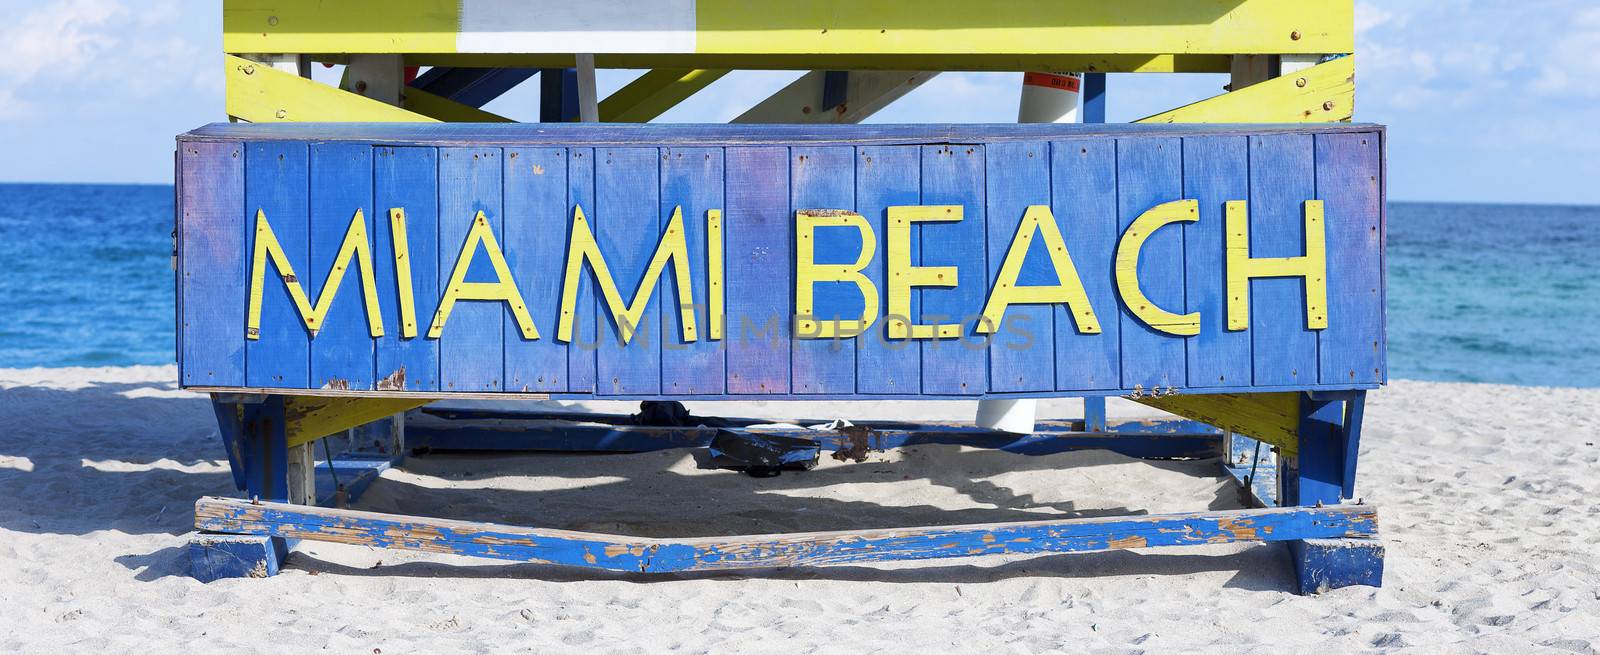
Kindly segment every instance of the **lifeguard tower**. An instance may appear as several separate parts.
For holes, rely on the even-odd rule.
[[[272,575],[296,538],[641,572],[770,567],[1251,541],[1288,543],[1302,592],[1382,580],[1375,508],[1356,501],[1355,474],[1365,392],[1384,383],[1383,128],[1354,123],[1353,1],[1204,0],[970,2],[597,0],[579,3],[503,0],[225,0],[224,39],[228,123],[205,127],[178,138],[178,353],[183,387],[211,394],[241,499],[201,498],[190,548],[196,578]],[[344,508],[379,473],[417,447],[623,451],[707,446],[752,468],[781,468],[825,450],[884,448],[932,441],[1032,452],[1101,447],[1148,459],[1218,457],[1256,507],[1237,511],[689,539],[651,539],[362,512]],[[827,432],[758,430],[739,420],[687,422],[672,400],[930,398],[1002,401],[1083,396],[1084,418],[1040,421],[1025,435],[972,426],[868,422]],[[853,126],[943,71],[1026,71],[1037,85],[1082,93],[1082,125]],[[643,125],[735,69],[808,71],[725,126]],[[1126,125],[1103,124],[1121,74],[1227,74],[1227,92]],[[433,410],[426,428],[406,422],[438,399],[641,399],[639,417]],[[481,107],[517,85],[539,84],[541,123],[514,125]],[[1108,422],[1104,401],[1124,396],[1184,418],[1170,421]],[[613,95],[596,98],[595,68],[649,69]],[[1003,344],[998,327],[1023,317],[1043,331],[1024,348]],[[346,65],[339,87],[310,80],[315,63]],[[448,425],[476,418],[501,421],[494,431]],[[760,340],[734,334],[755,324]]]

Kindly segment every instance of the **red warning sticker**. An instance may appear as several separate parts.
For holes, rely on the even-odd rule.
[[[1040,72],[1028,72],[1024,74],[1023,85],[1053,88],[1070,92],[1080,92],[1081,79],[1077,76]]]

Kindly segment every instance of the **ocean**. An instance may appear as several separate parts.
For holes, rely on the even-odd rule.
[[[1390,378],[1600,388],[1600,207],[1419,203],[1389,204],[1388,326]],[[170,186],[0,184],[0,368],[168,364],[174,361],[174,301],[171,265],[173,192]]]

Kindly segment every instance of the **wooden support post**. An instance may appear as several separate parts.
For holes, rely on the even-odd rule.
[[[1106,97],[1107,73],[1084,73],[1082,87],[1083,123],[1106,123]]]
[[[307,505],[315,504],[317,498],[315,456],[315,442],[309,442],[287,448],[287,478],[286,482],[287,503]]]
[[[578,116],[580,122],[598,122],[599,120],[594,58],[593,54],[577,54],[576,59],[576,71],[578,106]]]
[[[291,486],[299,493],[305,493],[306,483],[291,484],[290,455],[286,436],[283,396],[242,398],[214,396],[214,407],[234,471],[236,484],[252,499],[276,502],[292,501]],[[203,582],[232,577],[265,577],[276,574],[288,555],[291,545],[282,537],[266,535],[222,535],[198,533],[191,535],[187,548],[191,576]],[[311,474],[311,466],[305,466],[302,473]],[[314,495],[314,481],[309,485]]]
[[[1354,404],[1364,402],[1365,392],[1357,391],[1350,399],[1336,400],[1309,394],[1302,394],[1299,415],[1299,447],[1296,456],[1279,456],[1279,506],[1323,507],[1340,505],[1345,496],[1346,464],[1354,458],[1346,453],[1359,443],[1359,426],[1351,421],[1352,411],[1360,418]],[[1384,547],[1374,534],[1367,538],[1321,538],[1290,541],[1289,545],[1300,593],[1309,594],[1352,585],[1381,586]]]
[[[1084,412],[1085,432],[1105,432],[1107,427],[1106,398],[1101,396],[1083,398]]]
[[[572,122],[578,119],[577,73],[575,69],[567,68],[540,69],[540,122]]]

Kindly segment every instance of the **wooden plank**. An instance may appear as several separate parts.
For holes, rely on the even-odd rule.
[[[1242,434],[1276,446],[1284,457],[1294,456],[1300,448],[1299,417],[1302,394],[1298,392],[1274,392],[1268,393],[1216,394],[1182,394],[1153,397],[1148,396],[1133,398],[1136,402],[1226,430]]]
[[[853,147],[832,146],[790,148],[790,205],[795,212],[810,210],[855,210],[855,155]],[[856,389],[855,371],[857,339],[797,339],[792,345],[792,389],[795,394],[827,393],[853,393]],[[854,320],[861,316],[864,304],[862,293],[854,284],[846,282],[817,282],[812,287],[814,317],[800,317],[821,321]],[[879,234],[865,235],[850,227],[823,227],[813,230],[815,264],[853,264],[864,248],[878,246],[863,244],[863,237],[876,239]]]
[[[246,253],[253,253],[256,212],[264,214],[295,273],[302,276],[309,268],[309,207],[307,177],[308,147],[305,143],[283,142],[247,143],[245,151],[247,181],[245,188]],[[246,342],[246,386],[265,388],[306,388],[309,384],[309,334],[280,274],[269,261],[263,281],[261,315],[258,338]],[[303,277],[295,282],[304,285]]]
[[[559,392],[568,390],[568,346],[554,339],[553,318],[559,316],[561,278],[547,273],[553,263],[564,261],[566,238],[570,217],[567,202],[569,191],[567,150],[562,148],[507,148],[505,152],[504,225],[506,259],[537,326],[541,331],[541,339],[524,339],[515,321],[506,321],[503,329],[506,389],[527,392]]]
[[[932,0],[909,12],[899,3],[840,0],[786,1],[753,5],[735,0],[708,0],[653,3],[648,12],[619,0],[596,1],[550,13],[535,5],[507,0],[423,0],[400,12],[382,0],[347,0],[332,6],[317,0],[228,0],[223,13],[225,52],[382,53],[666,53],[735,56],[768,55],[852,55],[861,61],[884,56],[921,56],[933,71],[959,64],[959,56],[1009,57],[1020,69],[1040,69],[1029,57],[1051,54],[1216,54],[1345,53],[1354,50],[1353,0],[1334,0],[1309,4],[1268,0],[1156,0],[1134,3],[1106,3],[1095,0],[1036,0],[995,4]],[[629,19],[607,31],[595,32],[593,25],[611,25],[623,14]],[[950,38],[951,30],[960,30],[960,39]]]
[[[229,116],[257,123],[313,121],[356,122],[438,122],[437,119],[275,69],[268,65],[225,54],[226,110]]]
[[[821,107],[827,70],[814,70],[803,75],[732,120],[731,123],[817,123],[850,124],[859,123],[936,76],[937,71],[851,71],[845,86],[845,102],[832,107]]]
[[[381,147],[374,150],[373,250],[385,336],[376,343],[376,388],[415,391],[437,391],[439,387],[439,341],[424,336],[440,299],[440,262],[438,242],[438,172],[437,149],[429,147]],[[395,208],[404,212],[404,266],[408,275],[401,275],[401,265],[396,261]],[[410,281],[411,309],[408,315],[400,312],[402,278]]]
[[[1227,201],[1249,199],[1248,139],[1242,137],[1186,137],[1183,142],[1184,197],[1198,200],[1199,220],[1183,227],[1187,310],[1200,313],[1200,332],[1189,340],[1187,351],[1187,382],[1189,387],[1217,387],[1250,382],[1251,378],[1251,336],[1248,331],[1228,331],[1225,283],[1225,256],[1224,205]]]
[[[1241,123],[1347,122],[1352,119],[1355,89],[1354,82],[1354,56],[1346,56],[1305,69],[1135,121],[1141,123]]]
[[[1051,140],[1145,136],[1171,137],[1233,135],[1369,133],[1382,129],[1374,124],[1277,125],[1267,124],[1134,124],[1118,123],[1091,125],[1037,124],[866,124],[845,128],[798,124],[663,124],[586,126],[543,124],[484,125],[476,124],[328,123],[289,123],[269,125],[242,123],[213,123],[178,136],[181,141],[255,141],[296,140],[381,142],[386,145],[571,146],[670,144],[675,147],[708,146],[750,147],[755,146],[846,145],[859,146],[913,145],[1021,140]]]
[[[727,306],[727,389],[730,394],[788,394],[791,389],[790,369],[792,266],[788,253],[792,252],[792,211],[789,204],[789,149],[785,147],[727,148],[727,204],[725,223]]]
[[[242,337],[247,298],[246,275],[249,266],[245,229],[238,221],[245,200],[243,143],[185,143],[180,146],[179,204],[182,215],[179,238],[182,269],[178,283],[181,327],[179,358],[183,385],[241,386],[245,385],[245,346]],[[232,275],[218,275],[215,271],[233,271]]]
[[[661,391],[660,356],[661,295],[658,288],[639,288],[661,235],[659,157],[658,148],[597,148],[595,152],[595,210],[590,220],[598,243],[624,303],[630,304],[635,292],[649,295],[650,299],[628,343],[623,343],[622,328],[608,310],[601,313],[597,365],[597,393],[601,395],[657,394]],[[670,271],[665,271],[662,280],[671,281]]]
[[[590,393],[596,391],[596,352],[599,335],[596,294],[592,275],[583,275],[578,282],[573,334],[575,339],[568,345],[568,391]],[[562,218],[562,226],[570,227],[575,212],[580,206],[586,209],[595,208],[595,148],[569,148],[568,153],[568,207]],[[565,228],[561,234],[569,232]]]
[[[920,201],[921,173],[921,148],[914,146],[868,146],[857,148],[856,163],[856,210],[865,217],[880,240],[888,234],[887,207],[917,205]],[[921,389],[921,354],[917,341],[888,338],[885,318],[880,320],[857,343],[857,392],[868,394],[916,394]],[[882,293],[887,290],[887,252],[879,252],[879,261],[867,267],[866,276]],[[911,315],[920,315],[920,299],[913,293],[910,300]],[[917,239],[911,239],[911,261],[916,261],[921,248]]]
[[[1124,232],[1139,215],[1157,205],[1182,197],[1182,150],[1180,140],[1168,138],[1130,138],[1117,140],[1119,228]],[[1156,330],[1138,319],[1124,313],[1120,316],[1122,353],[1121,388],[1152,390],[1186,384],[1185,340]],[[1151,234],[1145,242],[1137,269],[1141,287],[1150,301],[1170,312],[1186,314],[1183,275],[1174,273],[1183,270],[1185,225],[1169,225]]]
[[[1106,140],[1071,140],[1052,142],[1051,206],[1102,330],[1101,334],[1081,334],[1070,328],[1072,320],[1063,306],[1054,309],[1055,338],[1056,390],[1114,389],[1120,386],[1121,365],[1120,342],[1122,310],[1116,292],[1113,263],[1116,244],[1122,232],[1118,223],[1116,143]]]
[[[985,146],[987,268],[986,288],[992,295],[999,272],[1029,205],[1051,205],[1051,146],[1046,142],[1015,142]],[[1055,363],[1056,313],[1061,310],[1059,305],[1012,305],[1007,309],[988,346],[990,390],[998,392],[1044,391],[1055,389]],[[1017,281],[1018,286],[1046,286],[1059,284],[1042,239],[1034,238]],[[1058,329],[1075,333],[1069,317]]]
[[[291,448],[427,404],[431,399],[411,397],[401,398],[339,398],[300,396],[285,396],[283,400],[286,445]]]
[[[1305,254],[1304,201],[1316,197],[1313,144],[1311,135],[1270,135],[1250,138],[1250,175],[1249,232],[1251,257],[1297,257]],[[1299,385],[1317,381],[1317,332],[1306,327],[1305,286],[1301,278],[1259,278],[1250,281],[1250,334],[1252,341],[1253,383],[1257,385]]]
[[[728,69],[684,69],[662,68],[649,71],[598,103],[599,118],[603,122],[647,122],[659,116],[728,73]]]
[[[1068,552],[1375,535],[1378,527],[1374,506],[1294,507],[1109,518],[1065,519],[968,525],[677,539],[654,539],[405,516],[210,497],[196,502],[196,527],[220,532],[270,535],[388,548],[641,573],[854,564],[872,562],[1057,552]]]
[[[662,148],[660,225],[664,228],[674,209],[681,210],[693,284],[690,297],[681,297],[671,279],[664,277],[660,283],[664,310],[661,314],[662,363],[662,394],[720,394],[726,391],[725,356],[726,334],[722,340],[710,340],[710,281],[707,276],[708,212],[725,208],[723,150],[719,148]],[[683,341],[678,307],[693,303],[700,338],[693,343]]]
[[[497,148],[440,148],[439,155],[439,285],[443,293],[467,239],[469,230],[478,212],[483,212],[494,232],[497,242],[504,242],[502,203],[502,151]],[[498,302],[464,301],[456,303],[439,338],[441,391],[503,391],[503,327],[507,314],[505,303]],[[491,281],[496,277],[480,247],[471,260],[465,281]]]
[[[360,210],[366,236],[374,233],[372,148],[366,144],[318,143],[310,146],[309,186],[310,232],[310,264],[304,275],[308,295],[316,292],[319,302],[324,294],[333,294],[333,300],[320,330],[312,340],[310,347],[310,385],[318,387],[344,387],[354,390],[372,389],[375,385],[375,342],[370,334],[362,296],[363,272],[355,258],[341,264],[346,267],[338,287],[327,287],[325,282],[333,277],[338,255],[356,212]]]
[[[962,205],[965,217],[959,222],[921,224],[913,228],[912,239],[920,241],[920,251],[913,261],[920,266],[954,266],[958,284],[950,288],[923,288],[912,292],[920,295],[921,317],[913,316],[913,323],[936,324],[960,323],[960,337],[922,340],[920,344],[922,363],[922,393],[974,395],[983,393],[988,387],[988,361],[982,338],[974,335],[973,325],[985,299],[987,274],[986,252],[977,247],[949,247],[945,244],[979,244],[985,240],[984,146],[975,145],[950,145],[946,146],[924,146],[922,150],[922,205]]]
[[[1385,380],[1384,308],[1382,247],[1383,241],[1380,133],[1316,135],[1316,190],[1324,205],[1327,232],[1328,294],[1330,320],[1327,328],[1318,333],[1320,362],[1319,381],[1326,384],[1342,383],[1381,382]]]

